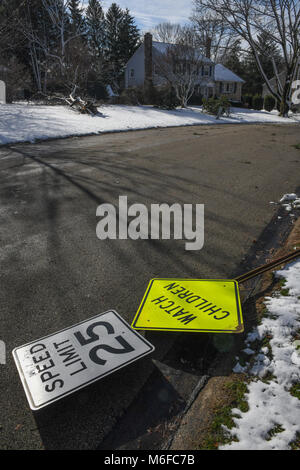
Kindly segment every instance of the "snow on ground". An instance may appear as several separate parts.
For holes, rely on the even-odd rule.
[[[20,103],[14,104],[0,105],[0,145],[4,144],[27,141],[32,142],[38,139],[42,140],[50,138],[55,138],[111,132],[144,129],[149,128],[207,124],[246,123],[300,123],[300,114],[287,119],[279,117],[276,112],[256,111],[237,108],[233,108],[231,117],[218,120],[214,117],[203,113],[200,107],[194,107],[169,111],[146,106],[105,105],[99,108],[100,116],[81,115],[65,106],[49,106]]]
[[[297,194],[293,193],[288,193],[283,195],[281,199],[277,202],[271,201],[270,204],[275,205],[280,205],[285,208],[285,209],[289,214],[291,217],[295,217],[295,215],[292,210],[299,209],[300,209],[300,198]],[[278,216],[278,219],[281,219],[281,216]]]
[[[300,432],[300,401],[289,393],[293,385],[300,382],[300,358],[299,341],[293,340],[296,334],[300,329],[300,260],[291,264],[276,274],[286,280],[284,288],[289,290],[287,295],[275,295],[267,298],[265,303],[268,311],[261,324],[249,334],[246,340],[246,345],[248,349],[254,341],[261,340],[269,334],[272,338],[267,346],[263,347],[254,357],[254,364],[243,366],[238,362],[234,370],[238,372],[248,372],[257,378],[248,385],[246,397],[250,411],[242,412],[238,409],[233,409],[235,428],[230,430],[226,429],[229,435],[237,437],[238,441],[219,447],[223,450],[288,450],[290,444]],[[276,429],[279,425],[283,432],[268,433]],[[268,374],[271,380],[262,381]]]

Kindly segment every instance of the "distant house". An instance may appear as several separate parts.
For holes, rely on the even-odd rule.
[[[282,86],[283,86],[286,79],[286,71],[282,71],[282,72],[278,74],[278,78],[277,77],[273,77],[273,78],[269,80],[271,87],[277,94],[278,91],[278,85],[279,85],[278,81],[279,81]],[[268,87],[266,83],[264,83],[263,86],[262,96],[264,97],[271,94]],[[295,105],[295,108],[300,111],[300,105]],[[300,65],[299,68],[299,73],[298,71],[299,78],[297,79],[300,79]]]
[[[278,92],[278,82],[277,77],[274,76],[273,78],[269,80],[270,84],[272,88],[275,92]],[[268,87],[266,83],[264,83],[263,86],[262,96],[264,97],[271,94]],[[279,72],[278,77],[281,84],[282,85],[283,85],[286,78],[286,72],[284,71],[280,73]]]
[[[167,43],[157,42],[152,40],[152,35],[148,32],[145,36],[144,41],[127,63],[125,73],[125,88],[143,86],[147,80],[151,79],[155,87],[162,84],[163,80],[159,73],[158,69],[156,65],[156,60],[161,54],[165,54],[172,45]],[[195,93],[207,97],[226,95],[230,100],[237,101],[241,101],[242,93],[242,88],[244,80],[239,77],[221,64],[216,64],[209,58],[202,56],[201,59],[202,66],[198,70],[199,77],[198,84],[196,84]]]

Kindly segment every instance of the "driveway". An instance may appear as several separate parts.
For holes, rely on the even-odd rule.
[[[148,282],[153,277],[231,278],[239,272],[241,262],[269,223],[277,210],[269,201],[278,201],[284,193],[295,192],[300,185],[300,151],[293,146],[300,143],[299,125],[229,125],[209,127],[204,126],[150,130],[17,145],[0,149],[0,263],[0,337],[7,346],[7,365],[1,365],[1,390],[0,447],[14,449],[62,448],[97,448],[131,403],[155,367],[152,358],[162,361],[177,335],[153,333],[146,336],[156,347],[155,355],[144,359],[37,413],[30,412],[11,354],[12,349],[105,311],[114,307],[129,323],[133,319]],[[102,203],[111,203],[117,206],[120,195],[128,196],[128,204],[176,203],[205,204],[205,245],[200,252],[185,251],[185,241],[110,240],[101,241],[96,238],[96,207]]]

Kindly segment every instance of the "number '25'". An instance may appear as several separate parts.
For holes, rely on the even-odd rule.
[[[112,354],[123,354],[128,353],[134,351],[134,348],[121,336],[116,336],[115,339],[123,348],[115,348],[109,345],[105,344],[99,344],[93,347],[89,352],[89,356],[91,360],[95,363],[99,365],[105,365],[107,361],[99,357],[97,353],[101,350],[104,350]],[[87,328],[86,333],[87,337],[85,338],[81,332],[75,332],[74,335],[80,344],[80,345],[85,346],[93,343],[99,341],[100,336],[94,332],[96,327],[104,327],[106,330],[108,335],[111,335],[115,333],[113,326],[107,322],[103,322],[99,321],[92,324]]]

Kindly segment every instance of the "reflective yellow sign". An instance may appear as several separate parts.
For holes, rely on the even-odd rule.
[[[170,331],[229,333],[242,333],[244,330],[238,284],[236,280],[208,280],[186,279],[152,279],[149,284],[141,304],[132,324],[133,328],[137,330],[147,330]]]

